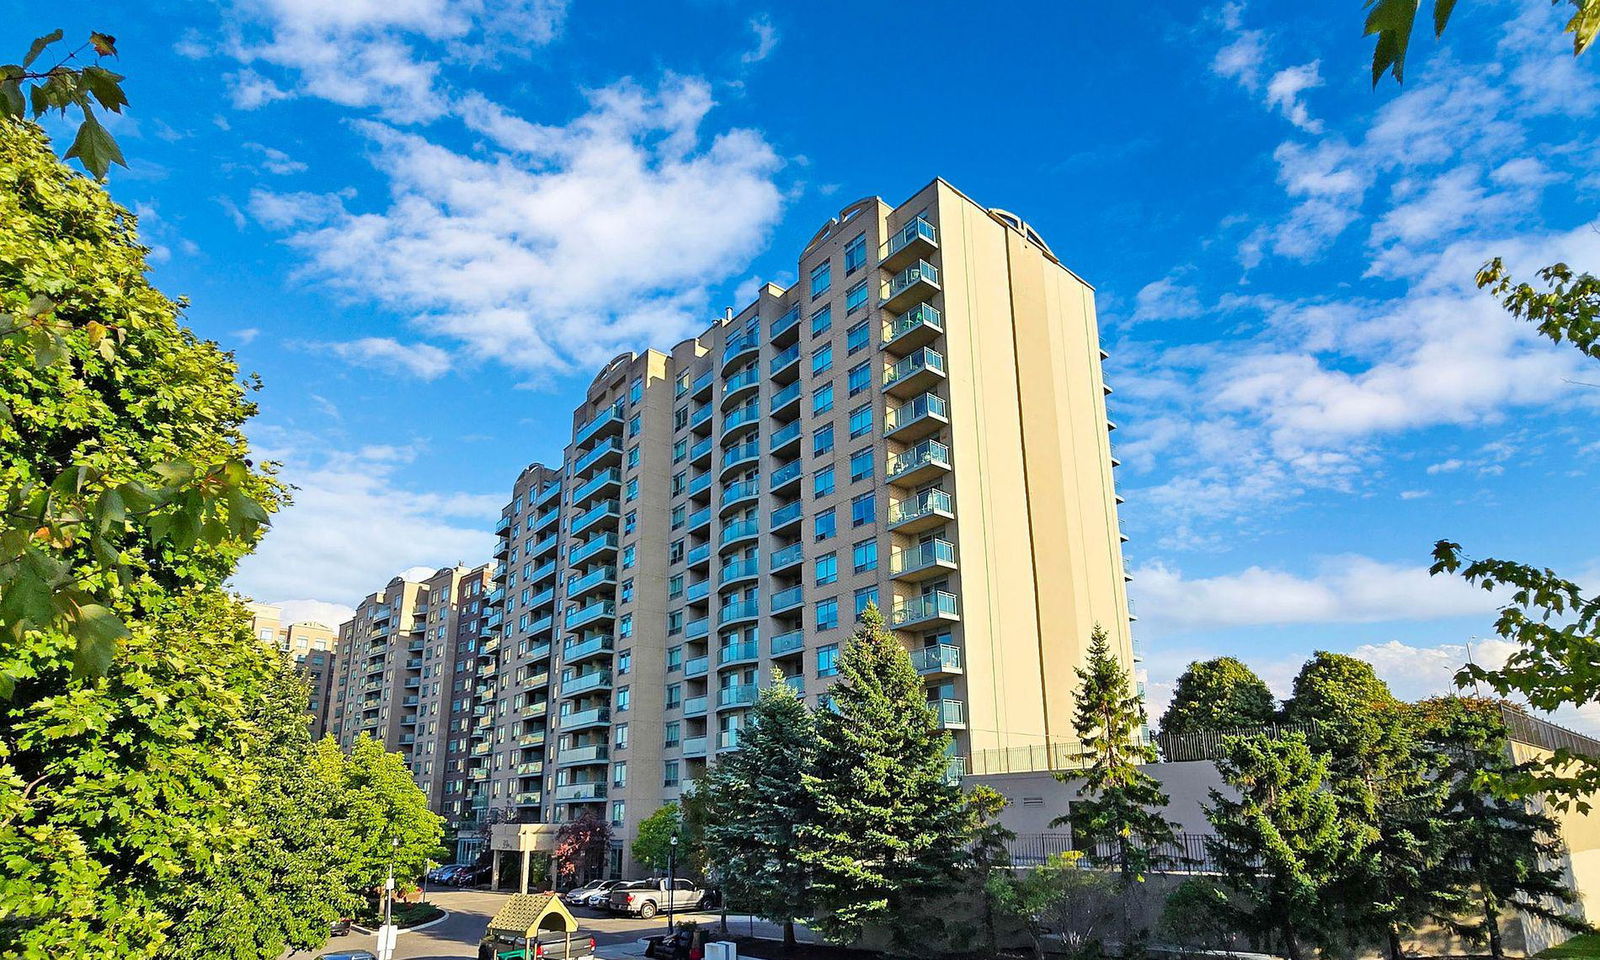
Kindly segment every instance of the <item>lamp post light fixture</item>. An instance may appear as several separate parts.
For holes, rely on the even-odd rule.
[[[669,838],[669,871],[667,895],[668,911],[668,931],[669,935],[675,928],[674,919],[676,897],[675,856],[679,840],[676,834]]]

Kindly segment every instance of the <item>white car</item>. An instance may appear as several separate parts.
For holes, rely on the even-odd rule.
[[[610,880],[593,881],[571,890],[564,894],[563,898],[569,906],[592,906],[604,901],[611,888],[617,885],[618,881]]]

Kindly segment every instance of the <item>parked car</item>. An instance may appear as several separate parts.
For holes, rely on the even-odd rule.
[[[546,933],[533,943],[533,957],[529,957],[526,945],[521,938],[485,935],[480,941],[478,949],[478,960],[593,960],[596,943],[593,937],[574,935],[569,938],[563,935]]]
[[[597,880],[585,884],[567,892],[563,898],[569,906],[597,906],[596,900],[603,901],[611,889],[618,885],[622,881],[612,880]]]
[[[371,952],[363,950],[345,951],[331,952],[320,954],[315,960],[377,960],[376,956]]]
[[[665,910],[683,911],[695,909],[704,898],[704,891],[692,881],[684,879],[672,881],[659,878],[623,884],[611,890],[606,907],[613,912],[630,914],[648,919]]]
[[[447,883],[457,886],[475,886],[486,882],[490,877],[492,869],[489,865],[481,866],[467,866],[452,873]]]
[[[457,863],[439,866],[428,872],[427,878],[430,882],[439,883],[447,883],[450,875],[455,871],[470,868],[470,864]]]

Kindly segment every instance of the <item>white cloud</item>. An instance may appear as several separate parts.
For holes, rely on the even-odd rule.
[[[1227,3],[1222,7],[1219,18],[1222,28],[1230,38],[1230,42],[1218,50],[1211,64],[1211,71],[1222,78],[1235,80],[1247,90],[1259,89],[1261,71],[1266,58],[1265,36],[1262,30],[1243,30],[1244,5],[1240,3]]]
[[[310,599],[293,599],[272,601],[282,612],[283,622],[290,623],[308,622],[321,624],[335,630],[341,625],[354,617],[354,608],[346,604]]]
[[[255,341],[259,336],[261,332],[260,328],[250,327],[234,330],[232,333],[233,340],[240,345],[248,345]]]
[[[245,147],[260,154],[261,158],[260,167],[267,172],[279,175],[285,175],[303,172],[308,169],[306,164],[293,158],[282,150],[257,143],[251,142],[243,144]]]
[[[346,361],[387,371],[407,373],[425,381],[431,381],[449,372],[453,363],[448,352],[432,345],[419,343],[403,344],[391,338],[370,337],[347,342],[309,344],[312,348],[329,351]]]
[[[1135,295],[1135,308],[1130,320],[1131,324],[1154,320],[1168,320],[1194,317],[1204,312],[1205,307],[1199,300],[1199,292],[1195,287],[1181,281],[1178,274],[1174,273],[1146,285]]]
[[[469,64],[490,58],[525,55],[528,48],[550,42],[566,15],[564,0],[339,0],[237,0],[226,52],[246,67],[231,77],[235,106],[251,110],[273,101],[299,95],[312,96],[350,107],[374,107],[392,122],[430,121],[446,113],[446,98],[439,86],[445,63]],[[262,75],[265,70],[275,71],[276,79]]]
[[[1270,625],[1419,621],[1491,613],[1496,609],[1495,596],[1450,576],[1431,577],[1425,567],[1388,564],[1363,556],[1343,555],[1322,559],[1314,577],[1254,566],[1235,574],[1186,580],[1180,571],[1157,562],[1135,570],[1130,591],[1139,608],[1141,633],[1160,636],[1178,632],[1234,627]]]
[[[1399,495],[1400,499],[1406,501],[1425,498],[1431,495],[1431,491],[1412,489],[1400,491]]]
[[[310,274],[361,297],[371,297],[411,316],[417,329],[463,342],[472,355],[528,370],[582,368],[647,344],[669,344],[704,327],[709,311],[709,287],[744,267],[760,249],[780,212],[782,196],[772,179],[781,162],[758,132],[734,128],[704,139],[700,127],[713,105],[708,84],[698,79],[669,77],[654,91],[626,81],[591,92],[587,111],[562,127],[532,123],[475,94],[462,99],[461,119],[485,139],[485,150],[466,155],[387,125],[358,124],[381,152],[391,194],[388,208],[374,212],[349,212],[343,196],[256,192],[251,209],[263,223],[292,231],[287,241],[305,254]]]
[[[749,26],[756,39],[756,46],[741,55],[741,62],[745,64],[754,64],[767,59],[779,41],[779,32],[768,16],[763,15],[750,20]]]
[[[1301,96],[1305,91],[1324,85],[1319,72],[1320,61],[1313,61],[1303,65],[1286,68],[1275,73],[1267,85],[1266,101],[1268,105],[1276,108],[1295,126],[1309,133],[1321,133],[1323,123],[1312,118]]]
[[[1426,473],[1431,474],[1448,473],[1457,471],[1464,465],[1464,461],[1458,458],[1451,458],[1440,462],[1429,465],[1426,469]]]
[[[237,589],[251,596],[304,598],[350,606],[406,568],[421,566],[431,570],[461,562],[472,564],[487,560],[495,542],[490,530],[504,503],[503,494],[444,493],[410,489],[396,482],[396,464],[390,459],[368,459],[356,454],[258,446],[263,458],[284,460],[283,478],[294,485],[294,503],[277,516],[258,550],[243,561],[233,581]]]

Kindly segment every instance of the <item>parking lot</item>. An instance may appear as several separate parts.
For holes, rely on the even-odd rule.
[[[428,899],[448,912],[448,916],[428,927],[400,934],[397,943],[396,960],[476,960],[478,942],[490,920],[511,894],[476,890],[451,890],[429,891]],[[649,920],[608,915],[582,908],[572,910],[580,925],[580,935],[595,938],[599,957],[616,958],[642,956],[641,938],[666,932],[667,920],[665,914]],[[783,933],[777,925],[743,916],[729,916],[731,933],[779,938]],[[325,951],[374,950],[374,937],[353,932],[350,936],[335,938],[319,952],[290,954],[303,960]],[[709,929],[719,926],[720,914],[679,914],[680,919],[691,920]],[[807,932],[802,932],[803,939],[813,939]]]

